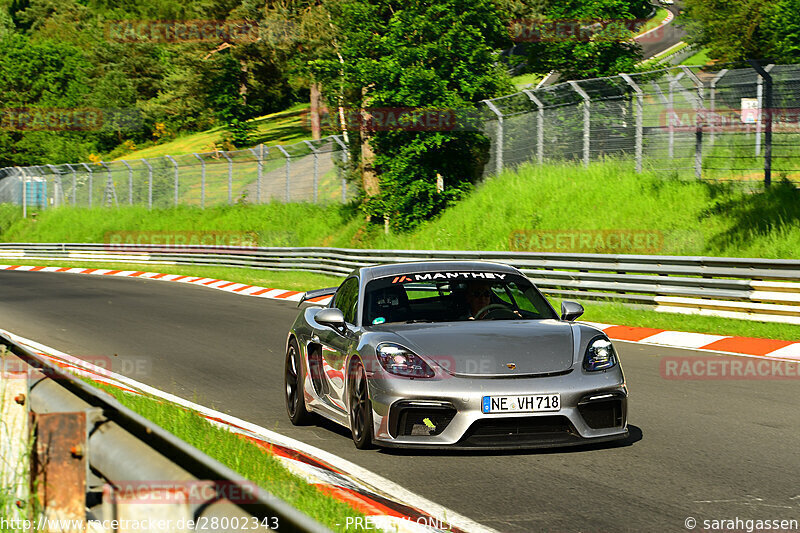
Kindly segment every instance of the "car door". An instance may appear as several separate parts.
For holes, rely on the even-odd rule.
[[[359,294],[359,281],[357,277],[352,277],[345,280],[336,293],[330,306],[341,309],[348,327],[345,331],[336,331],[330,328],[325,328],[319,331],[319,340],[322,347],[322,369],[324,378],[328,385],[326,389],[326,397],[331,404],[337,408],[346,411],[345,368],[348,354],[357,344],[356,324]]]

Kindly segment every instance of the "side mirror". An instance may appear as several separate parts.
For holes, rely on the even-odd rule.
[[[572,322],[578,318],[584,313],[584,309],[582,305],[576,302],[572,301],[562,301],[561,306],[561,319],[563,320]]]
[[[346,328],[344,316],[342,311],[336,308],[323,308],[314,315],[314,320],[321,325],[330,327],[338,331],[342,331]]]

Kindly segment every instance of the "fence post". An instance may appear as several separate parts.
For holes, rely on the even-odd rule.
[[[57,185],[60,189],[61,185],[60,172],[58,168],[51,164],[46,165],[51,171],[55,177],[53,184],[53,207],[58,207],[58,192]]]
[[[544,104],[529,90],[524,88],[523,92],[528,96],[530,100],[536,104],[537,108],[537,158],[539,165],[543,164],[544,131]]]
[[[681,72],[676,76],[667,75],[669,80],[668,105],[668,110],[669,122],[668,129],[669,133],[668,142],[668,155],[669,159],[674,159],[674,124],[676,116],[674,106],[674,86],[685,74]]]
[[[504,117],[502,113],[495,105],[492,101],[487,99],[488,100],[482,100],[497,117],[497,130],[496,139],[495,162],[495,173],[499,175],[502,171],[504,166],[503,162],[504,140]]]
[[[312,152],[314,157],[314,163],[313,186],[313,201],[316,205],[318,197],[318,151],[310,141],[303,141],[309,148]]]
[[[153,182],[153,170],[151,164],[145,158],[140,160],[147,166],[148,170],[148,209],[152,209],[152,204]]]
[[[128,204],[133,205],[132,197],[133,189],[133,172],[131,167],[125,159],[120,161],[127,167],[128,171],[128,191],[129,195],[128,200],[129,200]]]
[[[763,84],[765,78],[762,73],[767,74],[774,66],[772,63],[763,68],[759,67],[757,68],[753,62],[749,61],[751,65],[758,72],[757,87],[757,104],[758,112],[756,116],[755,151],[755,155],[758,156],[761,154],[761,140],[762,120],[761,111],[763,108],[764,93]]]
[[[715,141],[716,131],[716,121],[719,119],[716,115],[716,85],[729,70],[730,69],[722,69],[712,80],[710,83],[710,110],[712,117],[711,128],[711,135],[710,140],[712,145]]]
[[[702,154],[703,136],[704,114],[701,110],[705,109],[703,103],[704,95],[703,93],[704,85],[700,79],[694,74],[688,66],[681,66],[682,71],[693,81],[697,90],[699,99],[697,108],[695,134],[696,139],[695,148],[695,175],[697,179],[702,179]]]
[[[750,65],[759,73],[759,90],[763,79],[766,113],[765,138],[764,175],[764,182],[765,188],[769,188],[771,184],[772,146],[773,120],[773,78],[769,73],[774,65],[770,64],[763,68],[754,60],[749,60]],[[759,102],[759,110],[758,119],[760,123],[761,111],[761,106]]]
[[[277,148],[282,152],[286,159],[285,174],[285,202],[288,203],[290,202],[290,158],[290,154],[284,149],[282,145],[277,145]]]
[[[71,171],[72,175],[72,205],[76,207],[76,202],[77,180],[77,171],[73,166],[69,164],[64,165]]]
[[[263,165],[264,147],[263,143],[259,145],[260,153],[260,157],[255,148],[251,148],[250,150],[257,159],[257,171],[256,194],[256,202],[260,204],[261,202],[261,185],[263,169]]]
[[[223,150],[222,154],[226,159],[228,163],[228,205],[232,205],[232,161],[227,152]]]
[[[174,205],[176,206],[178,205],[179,185],[179,169],[177,161],[173,157],[169,155],[165,155],[165,159],[166,158],[171,161],[174,167]]]
[[[91,208],[92,207],[93,185],[93,172],[89,166],[85,163],[80,163],[87,171],[89,175],[89,179],[88,182],[89,186],[88,203],[88,207]]]
[[[104,195],[104,203],[107,208],[110,203],[118,207],[118,204],[115,187],[113,181],[112,175],[110,169],[106,163],[101,161],[100,164],[106,169],[107,173],[107,178],[106,187]]]
[[[342,162],[345,163],[348,161],[348,155],[347,146],[343,140],[337,135],[333,135],[332,138],[340,147],[342,151]],[[343,177],[341,178],[342,194],[341,199],[342,203],[346,203],[347,189],[346,179]]]
[[[635,130],[635,151],[636,173],[642,173],[643,141],[643,91],[628,74],[620,73],[620,75],[627,84],[633,89],[636,94],[636,107]]]
[[[583,161],[584,167],[588,167],[590,158],[590,136],[591,132],[590,127],[590,112],[591,100],[587,93],[574,81],[569,81],[569,83],[572,87],[583,99],[584,118],[583,133]]]
[[[206,176],[206,167],[205,162],[199,154],[193,153],[194,156],[200,161],[201,165],[201,209],[204,209],[205,194]]]
[[[26,182],[26,178],[25,171],[20,167],[16,167],[19,172],[21,179],[20,178],[22,188],[21,195],[22,206],[23,212],[23,218],[27,218],[27,199]]]

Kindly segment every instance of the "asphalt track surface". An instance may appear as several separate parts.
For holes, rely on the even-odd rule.
[[[671,22],[662,28],[641,38],[637,39],[642,48],[642,57],[649,58],[660,53],[681,41],[686,35],[686,31],[676,25],[676,20],[683,6],[681,2],[676,2],[671,6],[661,6],[672,12],[675,17]]]
[[[800,415],[798,405],[800,381],[674,381],[661,378],[659,363],[663,356],[701,356],[699,352],[617,343],[630,391],[629,421],[633,437],[626,445],[508,453],[356,451],[348,433],[330,424],[295,428],[289,424],[284,408],[282,367],[286,332],[296,313],[296,304],[246,297],[190,285],[135,279],[10,271],[0,273],[0,327],[93,362],[99,356],[113,358],[112,369],[137,380],[228,413],[330,451],[390,479],[419,494],[500,531],[685,531],[685,520],[691,516],[699,521],[717,519],[800,519]]]

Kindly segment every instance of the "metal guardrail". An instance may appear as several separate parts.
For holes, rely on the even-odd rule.
[[[143,528],[129,525],[135,520],[170,520],[169,531],[207,530],[224,532],[241,529],[241,524],[247,524],[249,529],[268,531],[316,532],[328,530],[285,502],[126,407],[111,396],[62,369],[56,364],[0,334],[0,359],[4,384],[1,404],[4,418],[16,418],[21,426],[4,433],[4,439],[27,438],[28,411],[34,413],[35,438],[31,455],[33,481],[29,484],[37,493],[43,517],[64,522],[69,518],[78,522],[128,520],[128,530]],[[119,491],[132,490],[136,498],[126,504],[115,498]],[[192,496],[180,502],[174,492],[183,486]],[[58,531],[85,531],[81,527],[61,526]],[[15,448],[3,442],[0,451]],[[189,520],[195,521],[195,527],[185,527]],[[14,409],[23,411],[14,416]],[[15,483],[19,487],[28,483]],[[182,520],[184,527],[176,525]]]
[[[301,248],[128,245],[3,243],[0,247],[0,260],[17,262],[25,260],[146,263],[251,268],[274,270],[297,270],[339,276],[344,276],[356,267],[373,264],[436,260],[483,260],[505,263],[519,268],[548,295],[565,298],[620,301],[655,306],[659,311],[707,314],[736,318],[800,324],[800,260],[751,259],[715,257],[468,251],[378,250],[307,247]]]

